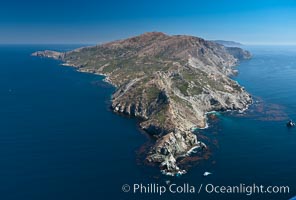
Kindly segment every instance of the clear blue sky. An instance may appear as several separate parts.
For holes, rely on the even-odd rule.
[[[217,39],[232,40],[250,44],[296,44],[296,0],[205,0],[201,1],[197,0],[144,0],[117,1],[113,0],[100,1],[90,0],[74,0],[70,1],[60,0],[41,1],[33,0],[10,0],[8,1],[2,1],[0,7],[0,43],[86,43],[91,44],[104,42],[116,39],[119,39],[149,31],[159,31],[171,34],[186,34],[198,36],[207,39]]]

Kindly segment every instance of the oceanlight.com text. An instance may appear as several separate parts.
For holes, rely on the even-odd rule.
[[[267,186],[261,185],[254,183],[249,185],[241,183],[237,185],[223,185],[205,184],[193,185],[188,183],[180,184],[174,184],[163,185],[155,183],[144,184],[142,183],[132,184],[133,185],[125,184],[122,187],[122,191],[126,193],[139,194],[154,194],[163,195],[164,193],[181,194],[198,194],[202,193],[215,194],[244,194],[248,196],[259,194],[290,194],[290,186],[281,186],[271,185]]]

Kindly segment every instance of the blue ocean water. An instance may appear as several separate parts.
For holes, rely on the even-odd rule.
[[[277,199],[289,199],[296,194],[296,157],[294,153],[296,145],[296,129],[289,129],[284,125],[289,118],[296,119],[296,47],[248,46],[254,57],[250,60],[240,64],[238,77],[233,77],[251,93],[256,101],[245,114],[229,113],[222,113],[215,119],[209,121],[211,127],[200,131],[204,141],[210,145],[211,155],[206,159],[194,163],[187,174],[178,178],[172,178],[160,175],[158,168],[143,165],[143,159],[139,154],[149,141],[149,137],[138,129],[136,119],[119,116],[109,111],[110,97],[115,88],[102,81],[103,77],[90,74],[76,72],[73,68],[59,66],[61,62],[43,58],[31,57],[31,53],[37,50],[49,49],[66,51],[80,46],[76,45],[8,45],[0,47],[0,191],[0,200],[53,200],[144,199]],[[209,184],[218,185],[261,184],[266,186],[273,185],[286,185],[290,187],[290,194],[255,194],[249,196],[245,194],[208,194],[204,190],[199,194],[173,194],[167,193],[161,196],[157,194],[134,194],[121,192],[122,184],[132,185],[137,183],[165,185],[167,180],[180,185],[186,183],[196,186]],[[207,170],[214,174],[206,178],[201,176]]]

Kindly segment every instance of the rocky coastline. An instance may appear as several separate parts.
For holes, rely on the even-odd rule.
[[[162,173],[173,176],[187,173],[178,166],[178,158],[189,156],[193,149],[206,150],[207,147],[192,130],[196,128],[206,128],[207,113],[213,111],[222,111],[231,110],[244,111],[252,102],[252,96],[246,92],[244,88],[229,77],[237,73],[234,68],[240,61],[251,58],[250,53],[237,47],[228,47],[196,37],[183,35],[171,36],[157,32],[151,32],[134,37],[91,47],[80,48],[69,52],[39,51],[32,54],[33,56],[46,57],[63,61],[65,66],[75,67],[78,71],[103,75],[106,81],[115,86],[116,90],[111,99],[111,107],[114,112],[136,117],[141,119],[140,127],[155,138],[155,143],[147,154],[146,161],[153,163],[158,163]]]

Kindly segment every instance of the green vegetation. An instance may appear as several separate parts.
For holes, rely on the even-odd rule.
[[[193,109],[192,105],[187,101],[186,101],[175,95],[171,95],[170,98],[177,103],[190,108],[191,109]]]
[[[179,74],[177,74],[172,78],[174,87],[176,87],[183,95],[188,96],[188,94],[187,90],[189,85],[187,81],[182,78]]]
[[[206,111],[216,109],[228,109],[232,107],[233,102],[242,102],[237,104],[240,108],[244,108],[250,101],[249,97],[246,92],[242,91],[240,86],[233,81],[228,77],[226,72],[223,74],[220,69],[224,68],[231,71],[229,64],[236,61],[224,47],[192,36],[170,36],[160,33],[149,33],[125,40],[117,41],[101,45],[79,49],[65,53],[51,52],[37,53],[37,55],[42,56],[52,57],[56,59],[60,59],[72,65],[82,68],[81,71],[92,72],[98,72],[107,75],[110,82],[116,86],[117,90],[112,97],[112,105],[115,111],[122,112],[142,118],[141,127],[145,128],[153,127],[157,132],[158,129],[168,131],[179,129],[189,130],[193,124],[198,127],[204,126],[204,117],[202,116]],[[246,54],[241,50],[233,49],[235,54]],[[197,66],[193,66],[190,61],[196,61]],[[226,92],[226,95],[221,95],[221,91]],[[203,48],[204,53],[200,53]]]
[[[194,86],[194,87],[188,89],[188,92],[192,95],[197,95],[202,94],[202,91],[203,93],[202,87],[198,87]]]
[[[156,99],[161,91],[156,87],[155,87],[151,86],[153,87],[148,87],[146,90],[147,98],[148,102],[151,102]]]
[[[199,75],[193,72],[194,71],[185,70],[181,72],[183,73],[182,74],[183,78],[189,81],[196,81],[199,76]]]
[[[154,117],[159,123],[162,127],[163,127],[166,120],[167,107],[165,107],[162,109],[154,115]]]
[[[188,83],[184,81],[178,84],[176,84],[176,86],[180,91],[180,92],[186,96],[188,96],[188,92],[187,91],[188,87]]]

